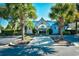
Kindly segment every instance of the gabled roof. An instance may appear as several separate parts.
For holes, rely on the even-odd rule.
[[[44,22],[46,25],[47,26],[49,27],[56,23],[57,22],[50,20],[52,21],[46,20],[43,18],[42,18],[38,21],[33,21],[34,25],[34,26],[38,26]]]
[[[45,20],[42,16],[41,19],[38,21],[45,21]]]

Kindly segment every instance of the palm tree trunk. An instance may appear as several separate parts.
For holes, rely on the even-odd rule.
[[[25,26],[23,17],[21,17],[21,26],[22,36],[22,40],[24,40],[25,32]]]
[[[60,33],[61,37],[61,41],[62,40],[64,39],[62,29],[61,31],[61,35]]]
[[[62,29],[64,28],[60,26],[59,27],[59,28],[60,40],[63,40],[64,39]]]
[[[24,40],[25,32],[25,26],[26,25],[22,24],[22,40]]]
[[[59,30],[60,36],[60,40],[63,40],[64,38],[63,33],[62,29],[63,30],[64,25],[64,21],[62,17],[59,17]]]
[[[76,35],[77,33],[77,19],[76,21]]]

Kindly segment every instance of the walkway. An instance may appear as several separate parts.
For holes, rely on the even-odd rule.
[[[20,36],[6,36],[4,37],[0,36],[0,45],[9,44],[10,42],[17,43],[15,41],[19,39],[19,37],[22,37]]]
[[[68,46],[51,46],[55,49],[56,53],[50,54],[47,55],[49,56],[79,56],[79,47],[71,46],[66,47]]]

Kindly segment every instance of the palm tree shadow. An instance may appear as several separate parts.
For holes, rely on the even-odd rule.
[[[3,49],[0,49],[0,56],[41,56],[54,53],[54,51],[55,53],[54,48],[45,47],[37,46],[33,46],[21,45],[17,45],[17,46]]]

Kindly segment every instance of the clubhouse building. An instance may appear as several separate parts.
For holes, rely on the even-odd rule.
[[[56,21],[50,20],[51,21],[47,20],[44,20],[46,19],[42,18],[38,21],[32,20],[34,21],[32,21],[34,25],[34,29],[36,32],[36,34],[58,34],[58,26]],[[27,28],[26,33],[29,34],[33,34],[34,33],[33,29],[32,29],[28,27]]]

